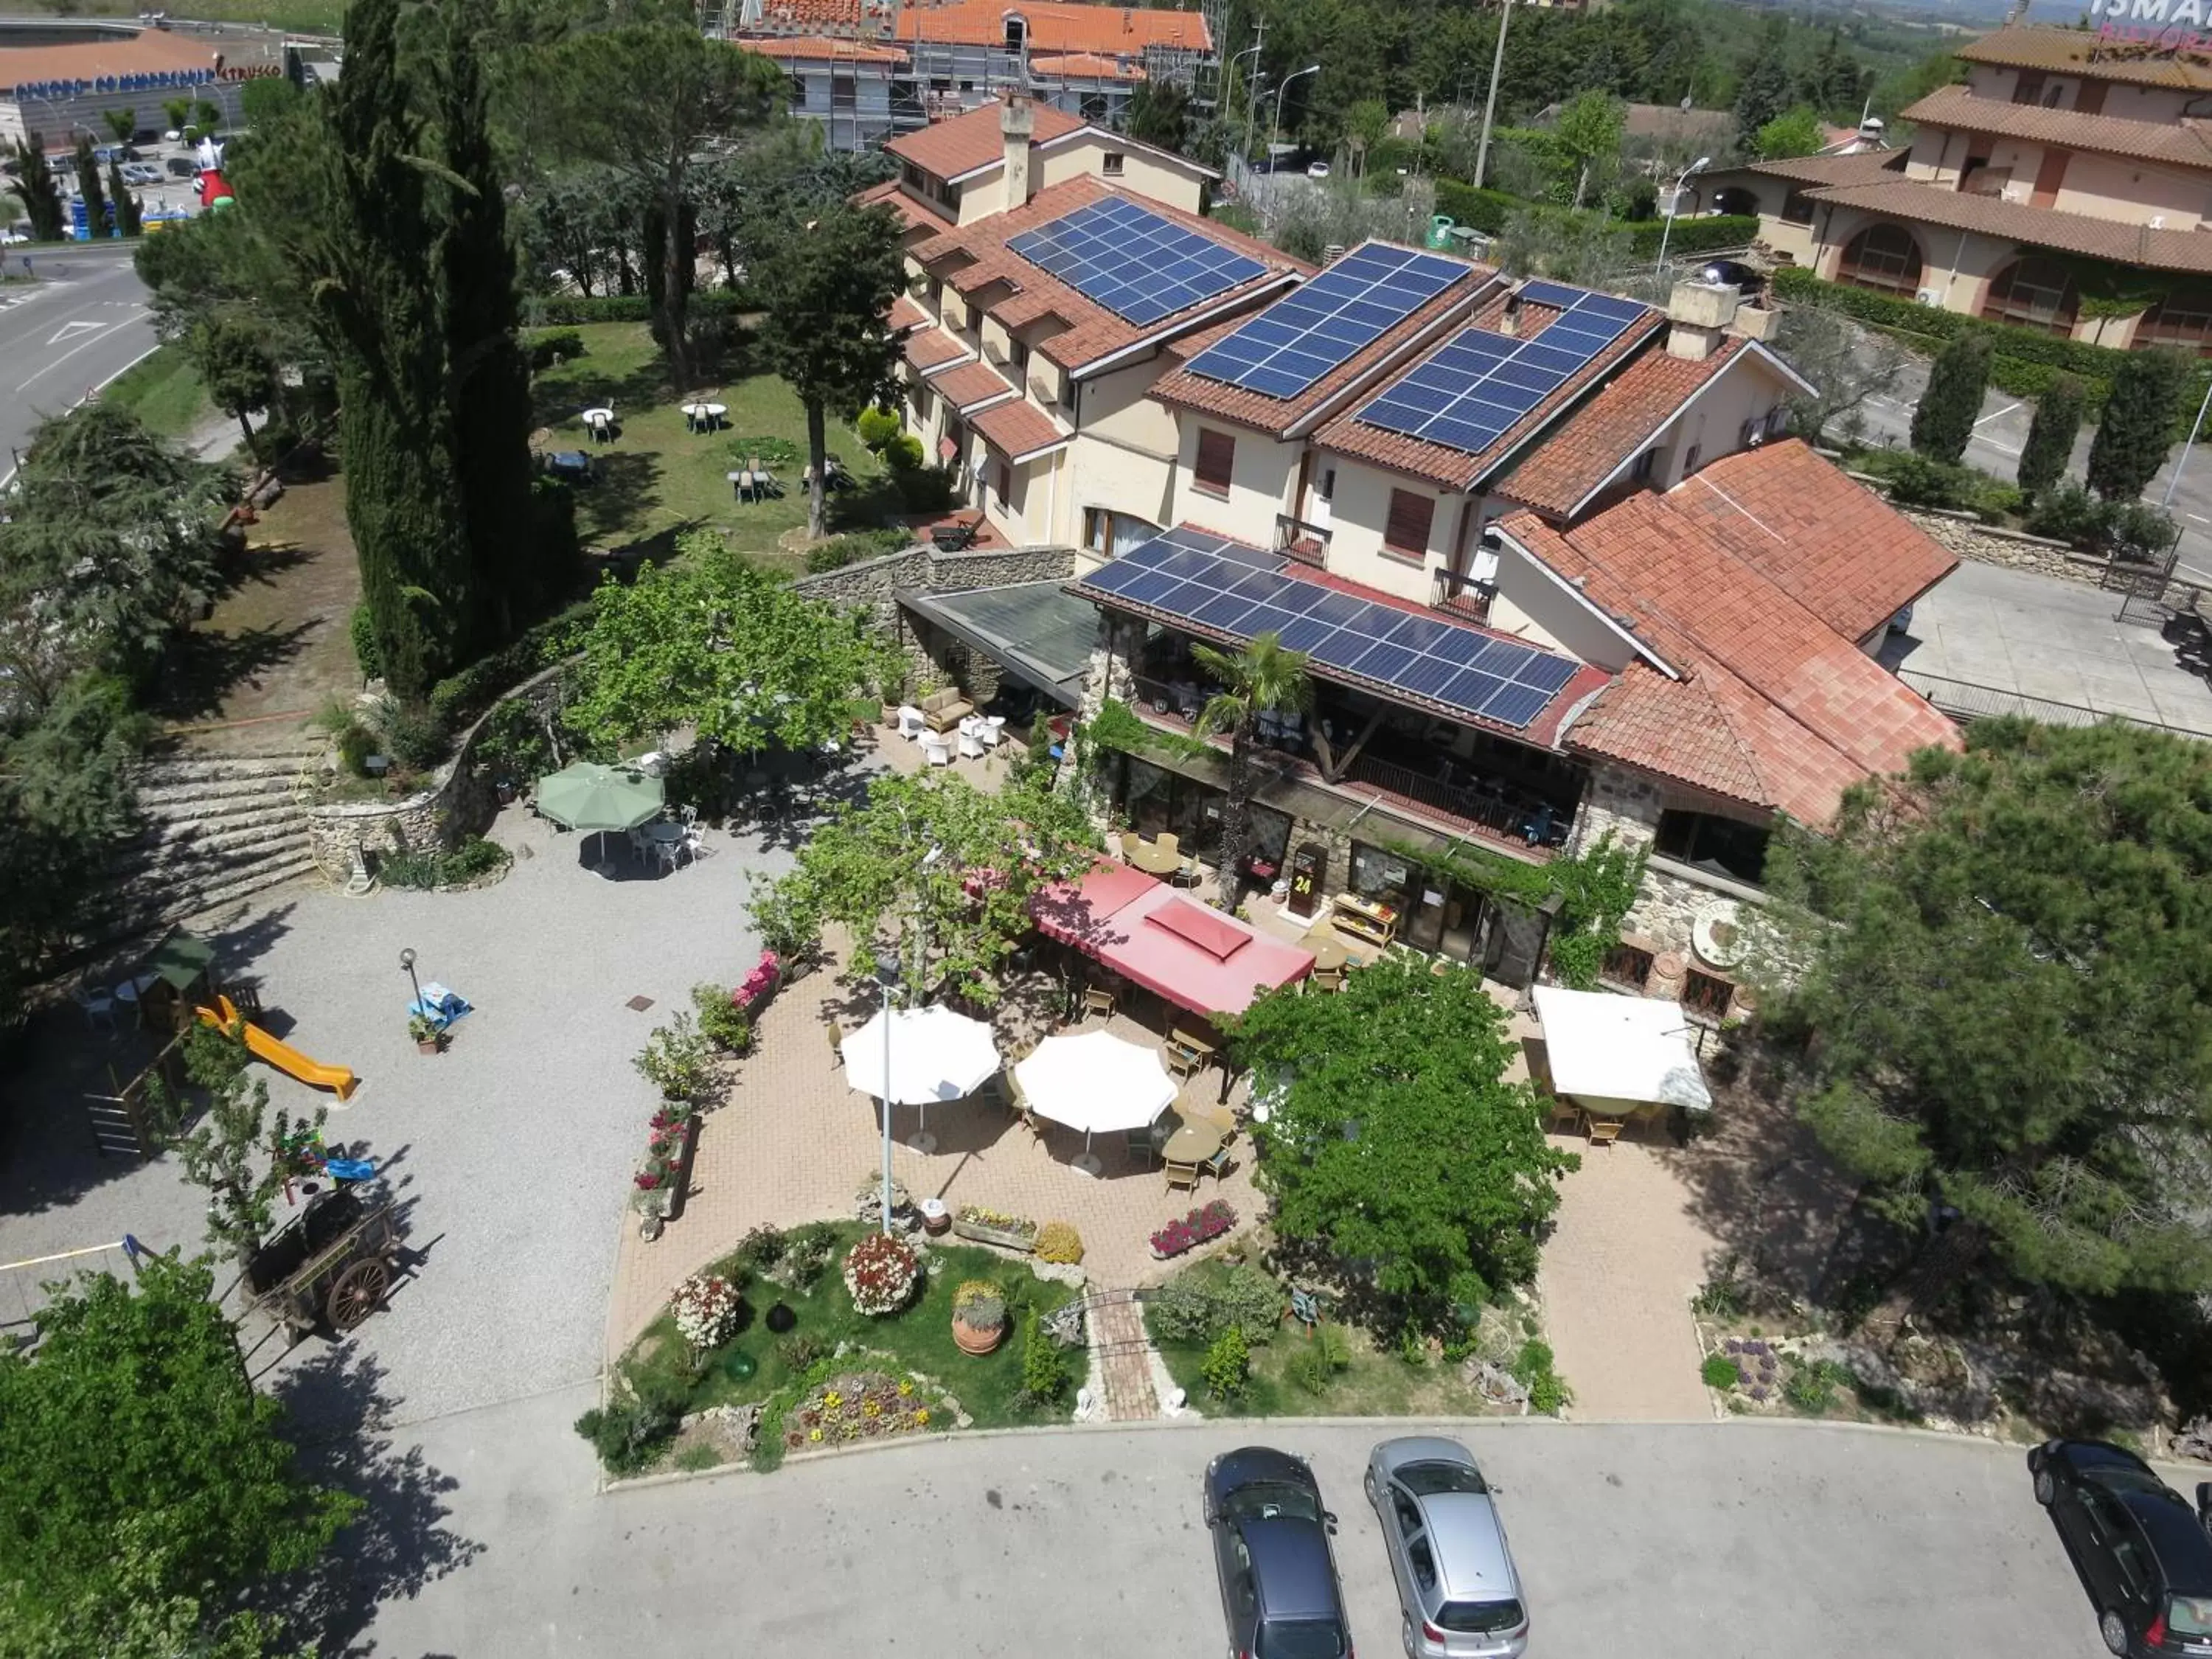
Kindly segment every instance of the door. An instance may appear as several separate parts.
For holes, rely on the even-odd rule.
[[[2132,1601],[2117,1552],[2130,1524],[2112,1498],[2100,1487],[2087,1484],[2081,1487],[2078,1513],[2083,1568],[2092,1584],[2100,1609],[2112,1607],[2131,1609]]]
[[[1312,919],[1318,908],[1327,863],[1327,848],[1319,843],[1309,842],[1299,847],[1290,877],[1289,908],[1292,915],[1302,919]]]
[[[1249,1553],[1239,1532],[1225,1521],[1214,1526],[1218,1572],[1222,1592],[1225,1625],[1232,1650],[1243,1656],[1253,1650],[1257,1609],[1257,1599]]]
[[[1413,1611],[1424,1607],[1424,1600],[1417,1582],[1415,1550],[1419,1548],[1425,1559],[1427,1553],[1419,1510],[1394,1481],[1388,1488],[1393,1519],[1389,1531],[1388,1552],[1403,1607]],[[1433,1583],[1432,1563],[1429,1577]]]

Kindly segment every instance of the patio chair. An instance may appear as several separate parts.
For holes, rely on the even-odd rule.
[[[88,1028],[96,1029],[103,1021],[112,1036],[118,1029],[114,1015],[114,998],[104,989],[90,990],[81,985],[73,988],[70,994],[73,1000],[84,1012]]]
[[[932,766],[944,766],[951,764],[952,758],[952,745],[944,736],[933,732],[924,736],[921,741],[927,764]]]
[[[1109,1021],[1116,1010],[1116,994],[1110,988],[1091,987],[1086,988],[1085,994],[1084,1018],[1087,1019],[1091,1013],[1099,1013]]]
[[[1283,1320],[1294,1320],[1304,1328],[1308,1335],[1311,1336],[1322,1319],[1319,1295],[1312,1291],[1294,1286],[1290,1289],[1288,1303],[1281,1316]]]
[[[1552,1097],[1548,1110],[1550,1133],[1571,1133],[1579,1127],[1581,1109],[1573,1100]]]
[[[1126,1152],[1132,1160],[1144,1159],[1147,1169],[1160,1158],[1160,1144],[1153,1139],[1153,1130],[1150,1127],[1125,1132],[1124,1142]]]
[[[1233,1164],[1234,1152],[1233,1143],[1225,1142],[1216,1152],[1203,1161],[1200,1166],[1204,1172],[1212,1176],[1218,1182],[1224,1178]]]
[[[1617,1140],[1624,1126],[1624,1121],[1617,1119],[1606,1119],[1591,1116],[1584,1120],[1585,1128],[1589,1144],[1612,1146]]]
[[[705,829],[687,818],[682,847],[686,855],[695,861],[701,857],[713,855],[714,849],[708,842]]]
[[[1188,1081],[1201,1069],[1204,1062],[1201,1056],[1170,1041],[1163,1050],[1167,1067],[1171,1075],[1179,1084]]]
[[[657,867],[661,874],[672,874],[677,871],[679,862],[680,843],[672,842],[656,842],[653,844]]]
[[[1315,991],[1324,993],[1334,993],[1342,990],[1344,981],[1343,970],[1334,968],[1316,968],[1310,977]]]
[[[979,734],[974,729],[963,729],[958,734],[957,747],[959,756],[963,758],[984,758],[985,746]]]
[[[1164,831],[1156,837],[1154,844],[1158,853],[1163,859],[1179,854],[1179,837],[1176,833]]]
[[[1180,1186],[1194,1193],[1198,1188],[1201,1167],[1196,1164],[1170,1161],[1164,1164],[1164,1174],[1166,1188],[1172,1191]]]

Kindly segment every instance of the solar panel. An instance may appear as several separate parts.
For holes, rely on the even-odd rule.
[[[1307,580],[1282,555],[1179,526],[1113,560],[1082,580],[1088,587],[1237,640],[1273,632],[1285,648],[1306,653],[1322,671],[1333,671],[1450,708],[1467,716],[1521,729],[1543,710],[1577,671],[1572,660],[1439,617],[1415,615]]]
[[[1635,304],[1560,284],[1531,281],[1518,291],[1526,301],[1558,308],[1563,313],[1531,337],[1520,338],[1470,328],[1447,342],[1359,410],[1358,418],[1367,425],[1480,454],[1608,346],[1644,312]]]
[[[1123,198],[1109,197],[1008,240],[1010,250],[1127,320],[1144,326],[1262,276],[1266,266]]]
[[[1220,382],[1243,386],[1279,399],[1297,396],[1468,272],[1467,265],[1404,248],[1373,245],[1345,256],[1297,291],[1192,360],[1193,372]]]

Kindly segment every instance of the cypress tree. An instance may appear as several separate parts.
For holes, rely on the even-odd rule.
[[[2071,375],[2058,374],[2037,404],[2017,467],[2016,481],[2024,495],[2033,498],[2043,495],[2066,475],[2081,420],[2084,396],[2082,383]]]
[[[86,213],[88,236],[96,240],[106,234],[106,203],[99,166],[94,157],[91,138],[80,135],[76,143],[74,165]]]
[[[135,238],[142,233],[143,216],[140,203],[129,191],[120,173],[120,161],[110,160],[107,174],[107,189],[110,201],[113,204],[116,233],[123,238]]]
[[[488,0],[461,0],[448,8],[438,90],[444,165],[456,179],[438,252],[452,396],[455,476],[478,604],[477,633],[503,640],[544,605],[547,568],[538,556],[528,438],[532,416],[528,366],[520,344],[516,260],[506,220],[505,196],[492,145],[480,52],[493,22]]]
[[[2156,475],[2172,445],[2185,390],[2192,377],[2192,361],[2175,350],[2160,349],[2130,354],[2118,371],[2087,457],[2088,485],[2106,500],[2133,501]]]
[[[1936,358],[1911,424],[1911,445],[1917,453],[1951,465],[1960,462],[1980,413],[1989,372],[1990,346],[1987,337],[1977,329],[1954,335]]]
[[[33,240],[46,241],[61,240],[66,218],[57,184],[43,149],[42,134],[33,131],[13,143],[13,155],[17,168],[7,188],[22,202]]]

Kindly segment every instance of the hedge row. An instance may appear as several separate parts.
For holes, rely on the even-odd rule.
[[[1662,219],[1626,224],[1633,253],[1639,258],[1655,258],[1663,236],[1670,253],[1692,254],[1748,245],[1758,234],[1759,222],[1754,215],[1678,219],[1669,236]],[[1547,204],[1530,201],[1494,190],[1478,189],[1460,180],[1440,179],[1436,181],[1437,210],[1462,225],[1492,236],[1501,233],[1507,219],[1515,212],[1533,209],[1547,215],[1571,216],[1574,210]]]
[[[1822,279],[1800,267],[1784,267],[1774,273],[1771,284],[1776,295],[1785,301],[1814,305],[1889,332],[1926,341],[1930,349],[1969,330],[1986,332],[1994,341],[1990,381],[2009,396],[2039,398],[2059,373],[2071,374],[2083,381],[2092,410],[2100,407],[2118,372],[2132,354],[2027,328],[1989,322],[1968,315]],[[2203,396],[2212,364],[2199,363],[2187,404],[2192,415]]]
[[[530,319],[536,325],[580,325],[587,324],[651,321],[651,301],[644,295],[588,296],[564,294],[536,296],[526,303]],[[757,308],[753,297],[744,289],[708,289],[691,295],[687,309],[692,318],[718,317]]]

